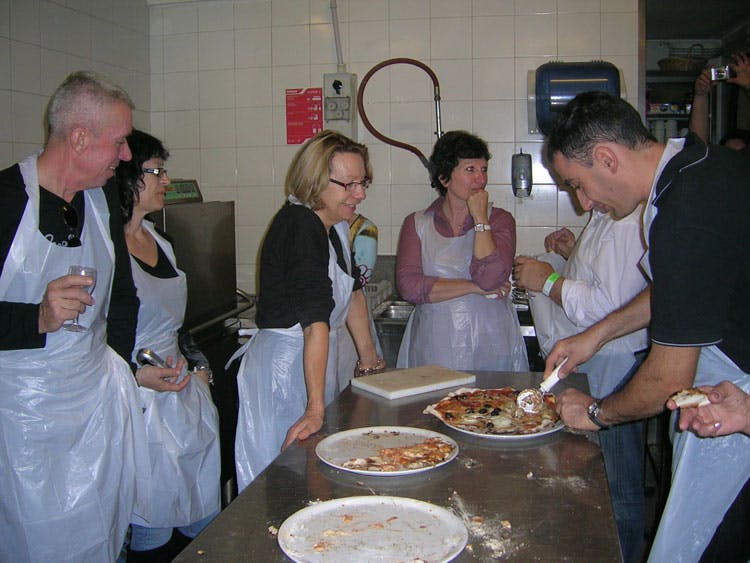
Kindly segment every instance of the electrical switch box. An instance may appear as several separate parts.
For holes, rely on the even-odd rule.
[[[356,86],[357,76],[352,73],[328,73],[323,76],[324,84],[323,93],[324,101],[323,125],[325,129],[333,129],[357,141],[356,111]]]

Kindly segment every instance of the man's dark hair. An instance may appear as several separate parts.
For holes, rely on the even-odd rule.
[[[657,141],[643,124],[639,114],[630,104],[618,97],[602,92],[585,92],[578,95],[566,105],[555,121],[546,140],[546,155],[548,162],[552,162],[555,154],[559,152],[566,158],[584,166],[591,166],[593,162],[592,155],[594,146],[603,142],[613,142],[623,145],[632,150],[636,150]]]
[[[447,190],[443,185],[440,179],[449,180],[452,172],[457,165],[460,159],[474,159],[483,158],[489,161],[491,157],[486,142],[480,138],[465,131],[451,131],[442,135],[436,142],[429,160],[430,166],[431,185],[439,192],[441,196],[445,196]]]

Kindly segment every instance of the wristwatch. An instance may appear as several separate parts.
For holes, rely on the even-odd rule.
[[[600,429],[606,429],[610,426],[604,423],[599,419],[601,408],[601,399],[595,399],[588,407],[587,411],[589,419]]]
[[[491,231],[491,224],[479,223],[474,225],[474,231],[476,232],[480,232]]]
[[[214,378],[212,370],[209,366],[201,365],[196,365],[193,370],[193,372],[205,371],[206,373],[209,385],[214,386]]]

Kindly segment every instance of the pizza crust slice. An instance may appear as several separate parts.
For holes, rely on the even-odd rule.
[[[674,401],[678,408],[695,408],[711,404],[706,394],[696,388],[689,388],[680,391],[672,395],[670,398]]]

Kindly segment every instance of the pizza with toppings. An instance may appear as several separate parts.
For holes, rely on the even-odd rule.
[[[417,444],[397,447],[381,448],[377,455],[361,458],[352,458],[341,465],[347,469],[378,472],[388,472],[418,469],[435,466],[447,460],[454,450],[454,446],[437,437],[430,437]]]
[[[509,387],[497,389],[460,389],[451,393],[443,399],[425,409],[424,413],[434,415],[449,426],[462,431],[491,436],[533,435],[555,428],[561,428],[562,424],[555,410],[555,399],[553,394],[545,394],[539,413],[528,413],[519,408],[516,401],[518,391]]]

